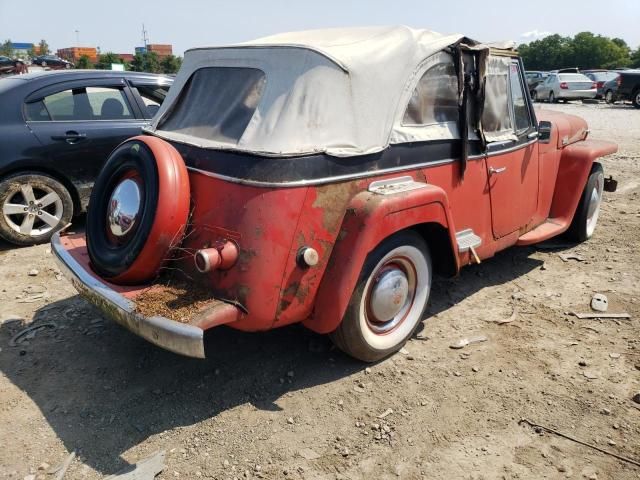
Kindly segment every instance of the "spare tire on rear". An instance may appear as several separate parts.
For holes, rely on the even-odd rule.
[[[146,283],[156,277],[162,265],[169,257],[172,249],[182,240],[189,213],[190,189],[187,170],[182,158],[175,148],[164,140],[149,136],[138,136],[125,141],[113,151],[96,181],[91,195],[86,224],[87,246],[92,268],[98,274],[113,283],[124,284]]]

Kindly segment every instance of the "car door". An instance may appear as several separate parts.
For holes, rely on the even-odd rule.
[[[34,153],[52,163],[56,169],[64,169],[79,189],[87,193],[111,151],[120,143],[130,137],[140,134],[142,126],[147,123],[134,100],[128,87],[122,78],[109,78],[67,82],[43,89],[27,97],[24,109],[25,117],[28,126],[40,142],[39,152]]]
[[[521,65],[517,59],[502,60],[508,71],[494,70],[494,74],[487,77],[487,96],[482,119],[488,140],[495,139],[487,144],[487,169],[491,203],[492,229],[495,238],[500,238],[517,231],[524,231],[536,212],[538,199],[538,153],[537,132],[534,115],[525,93]]]

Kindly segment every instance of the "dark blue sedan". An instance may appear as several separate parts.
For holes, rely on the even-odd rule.
[[[0,80],[0,104],[2,108],[0,121],[0,237],[19,245],[31,245],[48,241],[53,233],[68,224],[75,215],[86,209],[93,182],[111,151],[125,139],[137,135],[155,113],[166,96],[173,79],[167,76],[143,73],[90,70],[71,70],[67,71],[34,73]]]

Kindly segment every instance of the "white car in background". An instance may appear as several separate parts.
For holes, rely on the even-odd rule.
[[[533,98],[534,101],[548,101],[553,104],[559,100],[573,100],[592,99],[596,97],[597,93],[597,84],[583,74],[577,73],[551,73],[546,80],[535,87]]]

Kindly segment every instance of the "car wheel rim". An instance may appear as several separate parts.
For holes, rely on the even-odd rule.
[[[639,91],[636,95],[635,99],[635,103],[638,105],[640,105],[640,93]]]
[[[607,103],[612,103],[612,94],[610,91],[606,93],[606,95],[605,99]]]
[[[593,234],[598,220],[603,193],[604,183],[604,176],[601,172],[596,178],[596,182],[590,194],[589,203],[587,213],[586,234],[589,239]]]
[[[112,244],[124,244],[133,234],[137,229],[141,215],[143,194],[142,181],[137,172],[132,172],[121,180],[113,190],[107,208],[107,235]]]
[[[52,189],[44,185],[34,187],[29,184],[25,184],[12,194],[7,197],[3,206],[3,212],[4,218],[9,227],[20,234],[32,237],[46,234],[59,225],[63,214],[63,204],[59,195]]]
[[[391,332],[400,325],[407,315],[415,299],[416,283],[416,271],[411,261],[403,257],[393,257],[384,263],[373,275],[365,296],[366,312],[366,318],[368,326],[374,333],[381,335]]]

